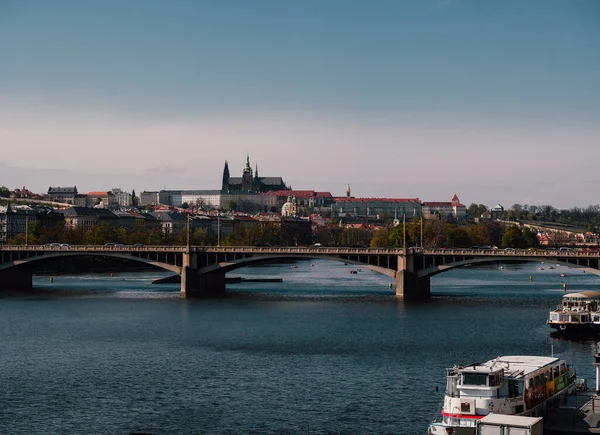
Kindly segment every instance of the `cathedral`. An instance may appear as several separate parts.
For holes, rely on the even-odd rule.
[[[258,172],[258,167],[253,171],[250,165],[249,156],[247,156],[246,164],[241,177],[231,177],[229,172],[228,161],[225,161],[221,191],[225,193],[234,192],[243,192],[258,193],[282,190],[291,190],[285,184],[281,177],[259,177]]]

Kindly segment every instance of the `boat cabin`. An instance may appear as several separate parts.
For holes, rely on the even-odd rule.
[[[586,312],[597,311],[600,300],[600,291],[584,291],[580,292],[567,294],[562,297],[561,309],[571,311],[584,311]]]

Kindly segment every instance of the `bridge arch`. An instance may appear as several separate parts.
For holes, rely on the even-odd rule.
[[[34,267],[39,263],[53,259],[71,257],[80,257],[84,256],[89,257],[98,257],[124,259],[147,264],[176,273],[181,274],[181,267],[174,265],[150,259],[117,252],[104,252],[100,253],[88,252],[83,254],[80,252],[54,252],[50,253],[45,253],[38,255],[0,264],[0,272],[19,266],[32,266]]]
[[[492,263],[496,263],[508,260],[512,261],[527,262],[542,262],[556,264],[573,268],[582,269],[595,275],[600,276],[600,270],[593,268],[568,262],[561,258],[533,257],[515,257],[517,256],[505,259],[496,257],[484,257],[470,258],[449,263],[432,266],[419,270],[416,274],[418,278],[429,277],[436,275],[449,270],[474,264]]]
[[[351,264],[385,275],[392,278],[396,278],[396,271],[388,268],[374,265],[356,260],[348,259],[333,255],[320,254],[299,254],[291,253],[289,254],[260,254],[249,257],[234,259],[217,263],[200,269],[199,272],[202,274],[221,273],[227,273],[234,270],[256,264],[270,263],[271,264],[284,264],[290,260],[328,260]]]

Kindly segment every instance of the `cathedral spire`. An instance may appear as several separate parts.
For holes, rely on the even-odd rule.
[[[228,162],[226,159],[223,172],[222,185],[222,190],[229,190],[230,172],[229,174]]]
[[[244,169],[244,173],[251,172],[252,172],[252,170],[250,164],[249,158],[249,154],[247,154],[247,159],[246,164]]]

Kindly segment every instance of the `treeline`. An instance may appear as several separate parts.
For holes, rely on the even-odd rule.
[[[497,213],[496,217],[507,220],[541,222],[554,223],[583,228],[591,232],[598,233],[600,230],[600,205],[590,205],[586,207],[575,207],[568,209],[559,209],[549,205],[529,205],[513,204],[510,208],[501,213]],[[467,215],[472,218],[478,217],[486,211],[485,205],[472,203],[467,210]]]
[[[375,231],[368,246],[375,247],[400,247],[404,246],[404,232],[406,232],[406,247],[421,246],[428,248],[437,248],[441,247],[456,248],[468,248],[472,246],[485,246],[505,248],[525,248],[538,246],[538,240],[536,234],[528,228],[522,229],[515,225],[506,226],[493,222],[470,224],[459,224],[440,221],[425,221],[421,230],[420,222],[415,220],[408,223],[405,231],[401,226]]]
[[[296,233],[279,225],[260,225],[236,228],[234,232],[219,240],[205,229],[194,230],[190,236],[190,244],[198,246],[215,246],[219,241],[222,246],[251,246],[259,244],[269,244],[275,246],[293,246],[319,243],[324,246],[342,246],[363,245],[371,247],[389,247],[400,248],[404,246],[404,237],[406,233],[406,247],[422,245],[427,248],[448,247],[495,246],[503,248],[509,247],[520,248],[534,247],[538,245],[536,234],[527,228],[522,229],[515,225],[504,225],[494,222],[471,224],[458,224],[435,220],[424,220],[422,226],[419,219],[407,222],[405,230],[403,225],[375,230],[364,228],[346,228],[335,226],[320,226],[313,230],[312,237]],[[27,243],[33,245],[41,245],[49,243],[66,243],[72,245],[102,245],[106,243],[156,245],[186,245],[188,232],[184,229],[180,234],[165,234],[158,228],[148,232],[140,229],[130,232],[123,228],[116,228],[108,224],[99,225],[87,231],[76,230],[65,227],[59,223],[44,223],[36,222],[30,226],[27,237]],[[8,244],[21,245],[26,244],[25,233],[8,240]]]
[[[131,232],[124,228],[116,228],[106,223],[94,227],[87,231],[76,229],[66,228],[63,223],[43,223],[37,222],[30,225],[27,237],[27,243],[31,245],[42,245],[50,243],[65,243],[71,245],[102,245],[108,243],[112,243],[128,245],[140,244],[147,245],[185,245],[187,241],[187,229],[178,234],[165,234],[158,228],[148,231],[141,229]],[[198,246],[216,245],[217,241],[216,237],[210,237],[206,229],[197,229],[190,234],[190,243]],[[8,240],[8,244],[15,245],[24,245],[26,241],[26,234],[22,233]]]

